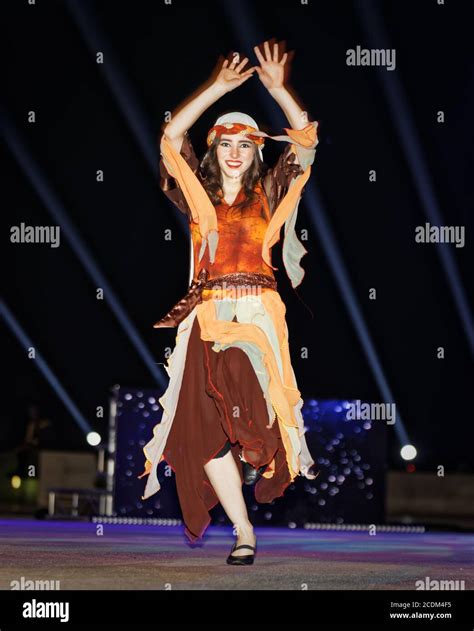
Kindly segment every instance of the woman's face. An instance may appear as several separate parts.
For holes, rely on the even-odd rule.
[[[218,144],[216,153],[219,165],[222,171],[230,178],[240,178],[252,164],[254,157],[256,146],[254,142],[245,138],[238,134],[231,134],[227,135],[222,135]]]

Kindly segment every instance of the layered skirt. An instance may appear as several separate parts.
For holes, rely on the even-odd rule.
[[[175,473],[177,490],[187,537],[192,541],[201,538],[210,522],[209,511],[217,504],[218,499],[204,469],[206,463],[230,450],[243,480],[240,454],[254,467],[266,466],[263,476],[255,485],[255,500],[260,503],[267,503],[281,496],[296,475],[305,475],[313,461],[306,445],[301,409],[303,402],[297,388],[289,356],[286,324],[284,320],[284,306],[277,291],[265,289],[258,295],[223,300],[215,298],[215,291],[204,292],[203,299],[179,325],[174,350],[168,361],[169,386],[159,401],[163,408],[162,420],[154,429],[152,439],[144,448],[148,478],[143,500],[160,490],[157,474],[157,465],[164,460]]]

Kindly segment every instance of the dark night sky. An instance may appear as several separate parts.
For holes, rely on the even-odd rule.
[[[153,331],[152,326],[186,291],[188,275],[188,242],[176,211],[159,189],[157,175],[157,140],[165,111],[171,110],[207,79],[220,55],[236,50],[254,56],[250,46],[272,37],[287,41],[287,48],[295,51],[290,82],[312,117],[320,121],[320,140],[312,175],[382,365],[410,437],[419,450],[418,467],[432,469],[439,464],[454,468],[472,463],[472,357],[435,244],[415,244],[414,227],[428,222],[376,69],[346,66],[346,49],[367,44],[355,2],[287,2],[270,10],[257,3],[218,3],[198,6],[174,1],[171,7],[155,2],[114,3],[101,1],[79,3],[109,52],[106,56],[139,105],[139,120],[154,158],[153,170],[66,3],[43,0],[35,6],[13,1],[2,3],[7,16],[4,88],[4,108],[18,133],[157,362],[163,362],[165,349],[174,344],[175,330]],[[8,243],[11,225],[53,225],[52,217],[8,147],[3,145],[5,301],[88,421],[101,432],[103,427],[94,417],[96,405],[106,405],[109,389],[114,383],[151,387],[154,380],[106,303],[95,299],[95,287],[63,234],[61,248]],[[376,2],[398,60],[396,74],[406,95],[444,224],[466,226],[466,247],[449,246],[472,311],[474,300],[472,280],[473,134],[474,89],[471,2],[451,2],[439,7],[434,0]],[[280,243],[273,251],[280,291],[285,302],[294,369],[303,397],[382,400],[319,238],[313,229],[304,195],[296,227],[309,229],[308,253],[301,262],[307,273],[297,292],[314,313],[314,319],[295,295],[280,263]],[[36,397],[53,420],[63,446],[81,448],[84,439],[69,414],[9,329],[3,337],[4,388],[0,437],[11,446],[22,432],[20,406],[25,397]],[[233,109],[247,112],[274,135],[282,131],[273,127],[269,108],[275,107],[255,76],[209,109],[189,132],[198,156],[205,151],[205,133],[220,113]],[[267,163],[274,162],[282,145],[269,141],[265,150]],[[396,439],[392,439],[391,466],[400,466]],[[97,168],[105,170],[104,184],[94,181]],[[36,125],[25,121],[29,110],[36,110]],[[369,183],[368,170],[377,169],[377,183]],[[309,360],[299,359],[299,348],[309,348]],[[445,111],[446,123],[436,123],[436,111]],[[445,347],[446,359],[435,358],[438,346]],[[162,238],[166,228],[174,231],[171,243]],[[367,299],[371,287],[377,288],[377,301]]]

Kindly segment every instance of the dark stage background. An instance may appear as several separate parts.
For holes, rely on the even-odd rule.
[[[110,389],[115,383],[147,388],[157,386],[154,377],[113,312],[107,291],[104,300],[96,300],[97,281],[90,277],[62,231],[61,246],[10,244],[10,226],[57,224],[11,147],[12,133],[17,134],[35,172],[46,182],[157,364],[164,362],[166,349],[174,345],[175,330],[155,331],[151,326],[187,291],[189,242],[178,213],[158,188],[158,138],[163,118],[209,77],[219,56],[238,51],[255,61],[252,46],[274,36],[295,51],[290,82],[311,118],[320,121],[320,140],[310,182],[318,197],[315,213],[324,213],[411,442],[418,448],[417,469],[433,470],[440,464],[451,470],[472,471],[472,351],[437,248],[447,248],[472,311],[473,110],[472,2],[456,1],[440,6],[433,0],[368,2],[313,1],[307,6],[294,2],[265,5],[253,2],[186,3],[81,1],[75,2],[43,0],[30,7],[26,1],[3,2],[3,123],[11,140],[2,146],[4,289],[5,303],[91,427],[105,436],[107,420],[95,418],[98,405],[107,410]],[[303,398],[383,400],[315,223],[305,190],[296,228],[309,230],[308,253],[301,262],[307,274],[297,292],[314,316],[294,294],[281,264],[280,243],[274,249],[277,280],[286,307],[293,364]],[[52,423],[57,448],[87,449],[84,434],[9,327],[2,336],[3,391],[0,426],[2,449],[12,449],[25,432],[27,401],[35,400]],[[279,134],[286,121],[256,76],[209,109],[189,132],[198,156],[205,151],[205,133],[219,114],[232,109],[249,113],[270,133]],[[414,228],[429,221],[415,183],[415,170],[426,167],[443,225],[466,226],[466,247],[415,243]],[[346,49],[370,45],[366,10],[377,16],[397,54],[397,70],[346,66]],[[405,152],[402,137],[407,111],[421,145],[421,156]],[[406,98],[406,111],[388,100],[383,81],[398,81]],[[400,445],[392,427],[388,429],[390,468],[406,467],[399,454]],[[265,160],[272,165],[283,145],[267,142]],[[96,64],[95,52],[104,51],[105,64]],[[30,110],[36,111],[36,124],[26,121]],[[309,359],[300,359],[300,348],[308,347]],[[377,182],[368,182],[370,169],[377,171]],[[95,182],[98,169],[104,170],[104,182]],[[369,300],[369,288],[377,289],[377,300]],[[437,359],[437,347],[445,348],[445,359]],[[445,113],[445,123],[436,122],[439,109]],[[164,230],[172,230],[173,240],[165,241]]]

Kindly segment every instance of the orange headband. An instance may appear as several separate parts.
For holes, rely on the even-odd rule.
[[[259,136],[252,135],[252,132],[258,131],[256,128],[239,123],[231,124],[233,123],[224,123],[226,124],[213,126],[209,131],[207,137],[207,145],[210,146],[214,140],[216,136],[219,138],[224,134],[239,134],[247,137],[258,145],[264,145],[264,138]]]

